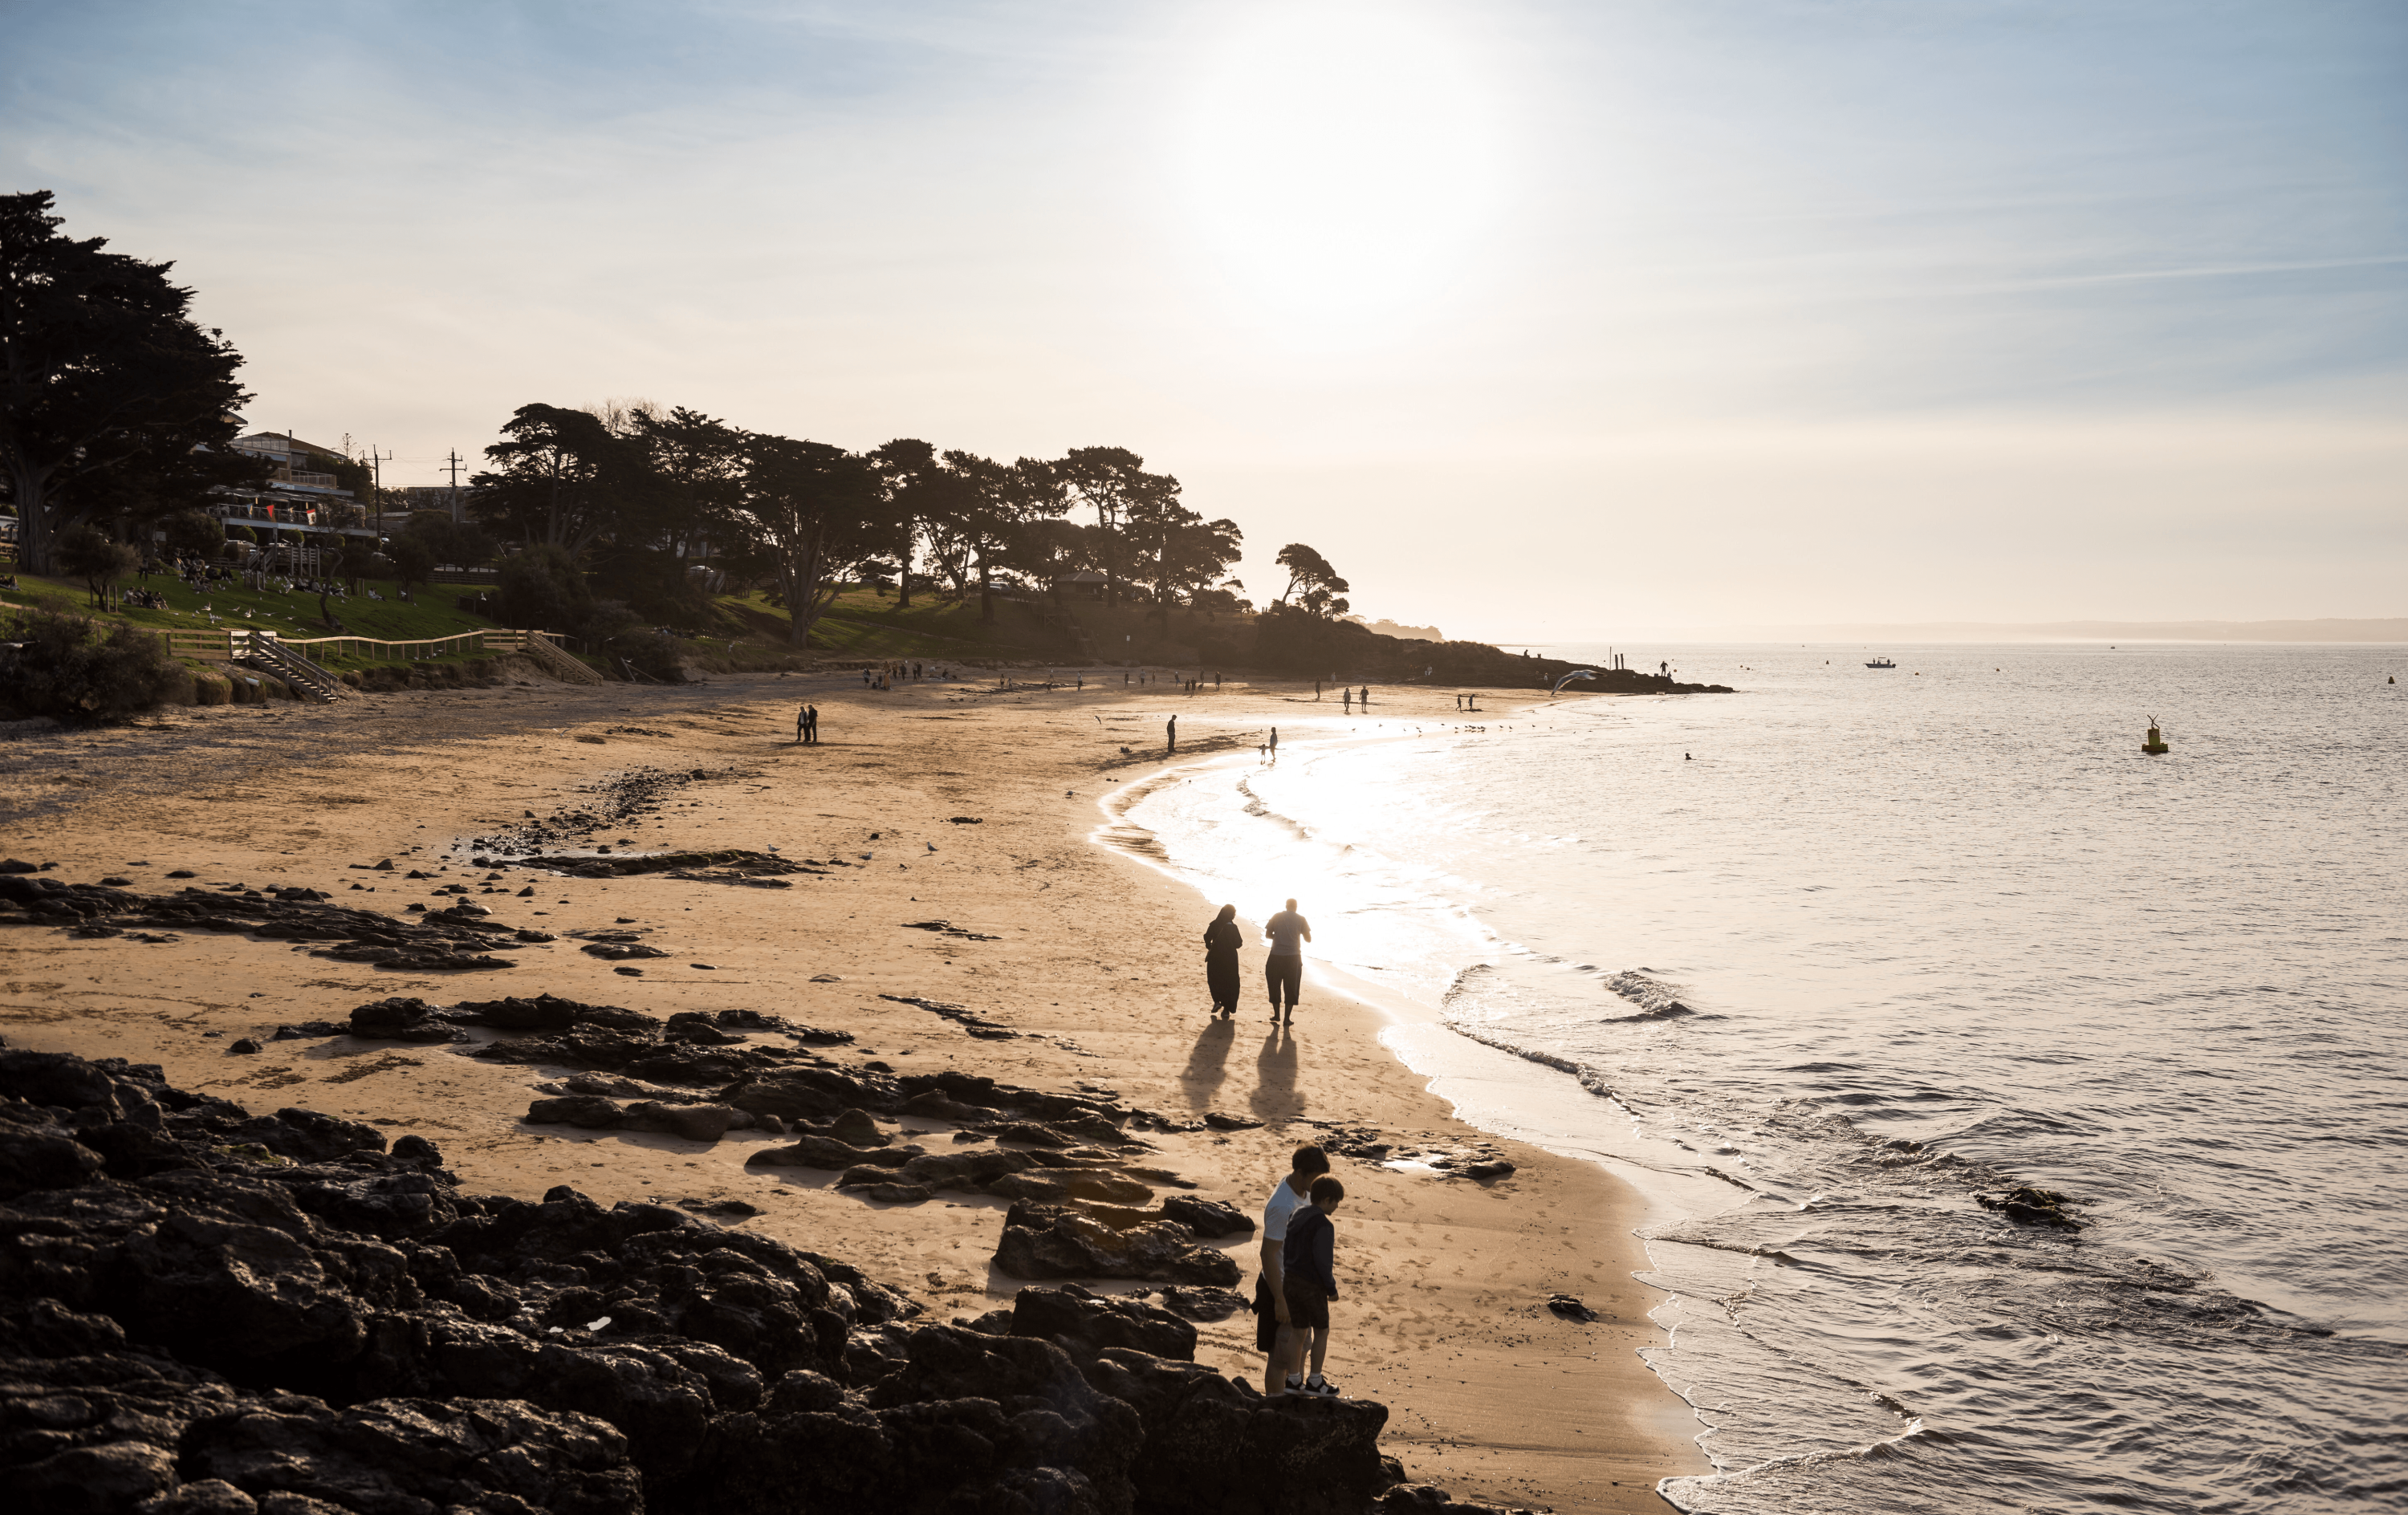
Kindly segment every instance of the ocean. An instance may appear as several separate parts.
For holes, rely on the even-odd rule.
[[[1645,1241],[1670,1340],[1645,1356],[1695,1410],[1711,1476],[1667,1479],[1661,1494],[1690,1511],[2316,1511],[2408,1508],[2408,648],[2014,645],[1884,648],[1710,646],[1630,649],[1632,664],[1737,688],[1732,695],[1564,698],[1524,714],[1531,691],[1498,693],[1481,713],[1412,719],[1300,704],[1274,766],[1253,753],[1205,760],[1118,795],[1120,824],[1152,833],[1162,864],[1255,923],[1293,893],[1314,926],[1315,973],[1392,1008],[1388,1042],[1479,1126],[1604,1163],[1649,1199]],[[2020,1187],[2057,1192],[2079,1230],[1985,1207]],[[2140,752],[2154,720],[2172,751]]]

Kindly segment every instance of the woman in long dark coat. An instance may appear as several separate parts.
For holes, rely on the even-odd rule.
[[[1234,1016],[1240,994],[1240,973],[1238,952],[1243,935],[1235,922],[1235,906],[1225,905],[1204,933],[1208,983],[1213,1001],[1213,1014]]]

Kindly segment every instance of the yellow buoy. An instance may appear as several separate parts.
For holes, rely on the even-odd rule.
[[[2143,750],[2145,754],[2156,755],[2170,752],[2170,746],[2163,740],[2159,726],[2153,724],[2148,728]]]

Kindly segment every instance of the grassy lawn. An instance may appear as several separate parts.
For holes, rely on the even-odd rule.
[[[121,607],[110,617],[142,628],[209,630],[209,610],[223,622],[273,631],[291,640],[335,635],[320,622],[317,596],[252,591],[223,583],[203,592],[165,575],[128,580],[122,587],[154,590],[166,599],[166,610]],[[383,601],[369,600],[365,593],[329,605],[346,624],[346,635],[389,640],[435,638],[494,627],[495,622],[457,610],[452,602],[462,591],[451,586],[419,586],[408,603],[396,599],[397,585],[391,581],[367,581],[362,586],[386,595]],[[88,593],[79,581],[19,574],[19,590],[0,593],[0,600],[88,614]]]

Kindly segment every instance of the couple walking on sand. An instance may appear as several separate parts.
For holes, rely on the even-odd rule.
[[[1288,898],[1283,908],[1265,922],[1264,933],[1269,950],[1265,965],[1265,979],[1270,1000],[1272,1022],[1293,1024],[1293,1011],[1299,996],[1303,962],[1301,946],[1312,939],[1310,924],[1297,910],[1297,899]],[[1243,936],[1235,921],[1235,906],[1226,904],[1204,931],[1208,983],[1215,1016],[1235,1016],[1240,992],[1238,951]]]
[[[1257,1319],[1256,1347],[1267,1354],[1264,1394],[1340,1397],[1339,1389],[1323,1376],[1330,1336],[1329,1301],[1338,1297],[1334,1276],[1334,1214],[1346,1194],[1342,1184],[1329,1173],[1330,1160],[1320,1146],[1304,1146],[1294,1151],[1291,1171],[1275,1188],[1263,1211],[1259,1271],[1253,1308]],[[1311,1373],[1305,1372],[1308,1348]]]

